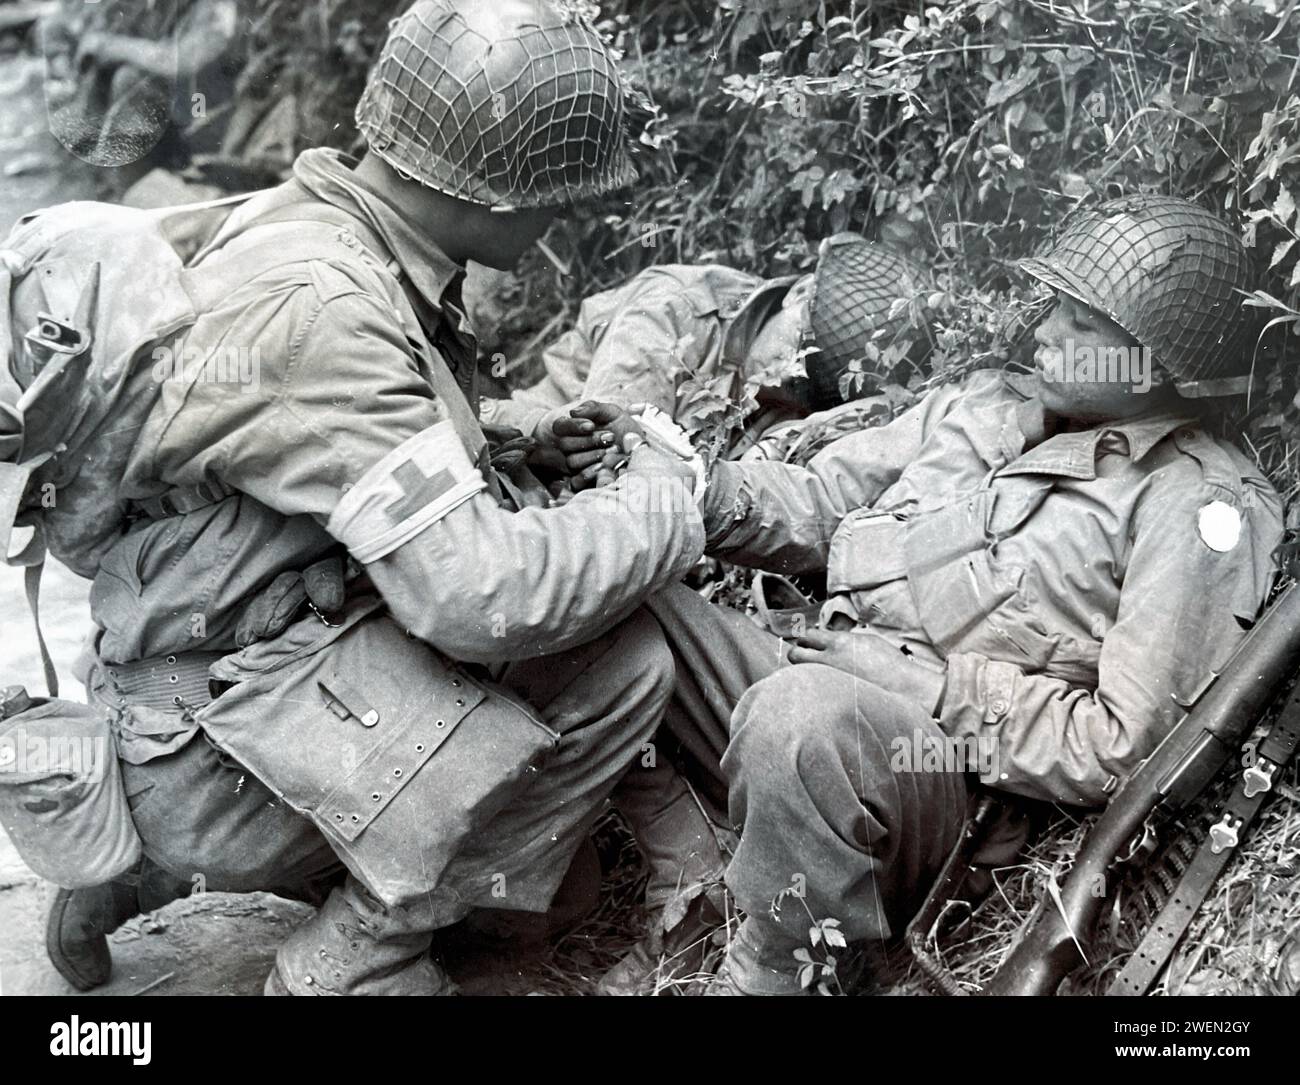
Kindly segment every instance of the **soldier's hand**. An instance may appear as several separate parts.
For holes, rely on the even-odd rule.
[[[946,682],[944,673],[919,662],[884,638],[869,631],[837,631],[813,627],[797,638],[787,657],[791,663],[819,663],[833,667],[920,704],[928,713],[936,711],[942,698]]]
[[[578,490],[610,482],[619,465],[627,458],[626,438],[630,435],[642,436],[640,427],[628,409],[618,405],[587,400],[571,410],[569,417],[557,420],[553,425],[557,447],[564,457],[566,470],[573,489]]]
[[[326,619],[340,612],[344,606],[346,563],[344,556],[335,554],[318,561],[303,571],[289,570],[280,574],[252,600],[241,616],[236,628],[235,637],[237,644],[241,649],[257,641],[274,638],[292,622],[304,604],[310,604]]]

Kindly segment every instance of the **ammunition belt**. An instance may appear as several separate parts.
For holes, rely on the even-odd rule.
[[[1139,945],[1107,990],[1107,995],[1145,995],[1163,970],[1218,877],[1232,857],[1243,834],[1264,803],[1277,778],[1300,744],[1300,691],[1296,691],[1289,700],[1258,748],[1256,760],[1242,772],[1225,804],[1222,815],[1211,828],[1168,901],[1154,919]]]

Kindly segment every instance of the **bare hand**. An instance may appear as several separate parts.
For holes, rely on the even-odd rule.
[[[879,635],[867,631],[851,632],[812,628],[799,637],[787,655],[791,663],[820,663],[842,671],[920,704],[928,712],[934,713],[942,697],[945,681],[943,673],[920,663]]]
[[[572,409],[568,418],[557,419],[552,425],[556,448],[563,454],[573,490],[578,490],[613,481],[614,473],[630,451],[627,438],[632,435],[641,436],[640,427],[626,408],[615,404],[587,401]]]

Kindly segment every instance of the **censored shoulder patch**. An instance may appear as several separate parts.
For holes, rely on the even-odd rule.
[[[486,482],[471,460],[452,422],[446,419],[406,440],[369,468],[340,501],[326,525],[329,533],[342,542],[359,562],[370,563],[392,552],[486,487]]]

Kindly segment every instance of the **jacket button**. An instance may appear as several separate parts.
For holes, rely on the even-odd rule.
[[[996,715],[1000,715],[1007,711],[1008,705],[1006,701],[1000,699],[992,702],[991,709]]]

